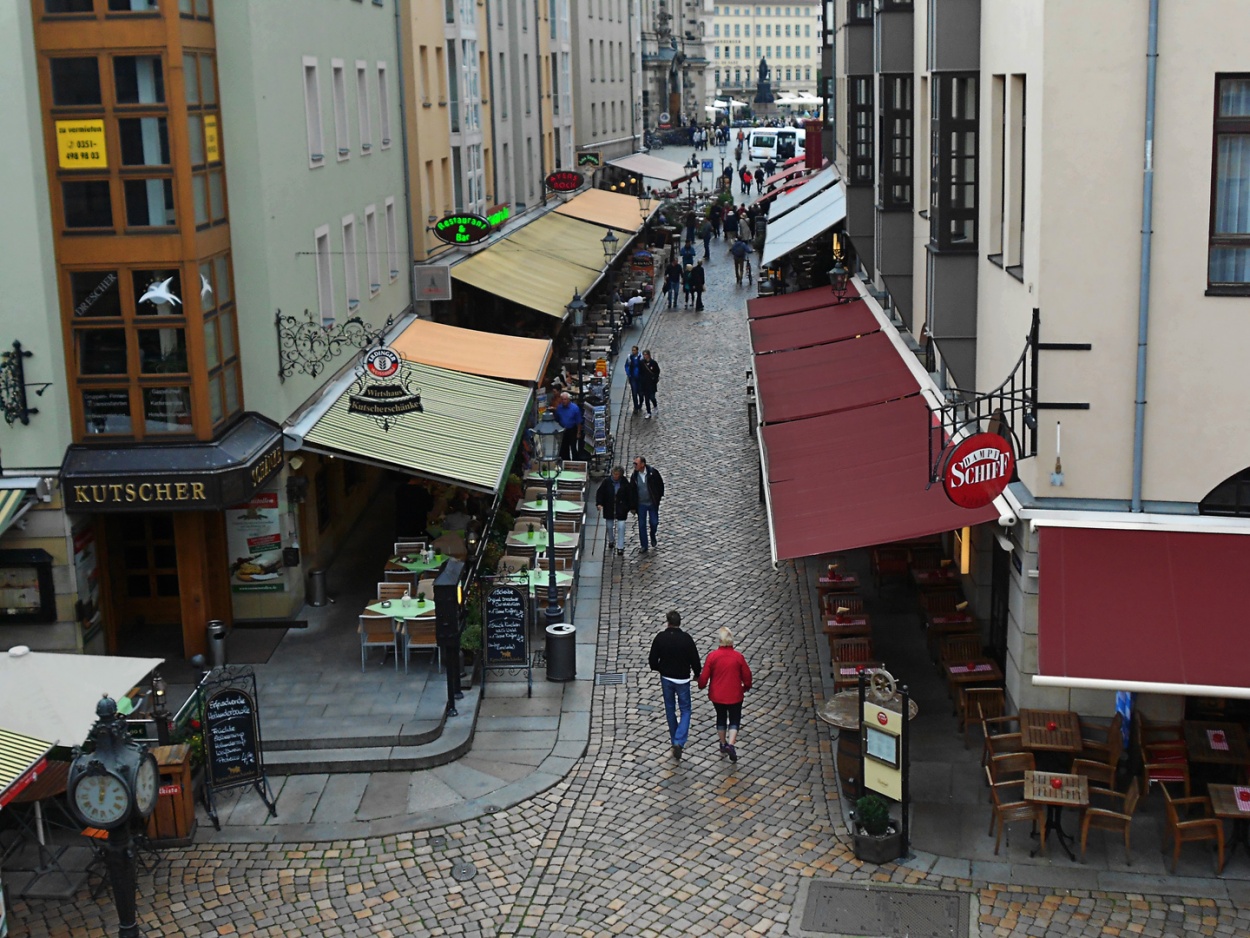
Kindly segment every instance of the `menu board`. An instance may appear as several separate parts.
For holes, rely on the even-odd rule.
[[[487,594],[485,602],[485,634],[486,666],[511,666],[524,667],[528,665],[526,599],[522,591],[512,586],[497,586]]]
[[[204,713],[204,742],[209,784],[218,789],[256,781],[262,778],[258,749],[259,732],[257,711],[253,697],[238,688],[225,688],[212,693],[207,700]]]

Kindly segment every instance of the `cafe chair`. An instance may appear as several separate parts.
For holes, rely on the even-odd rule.
[[[871,638],[863,637],[850,637],[852,638],[837,639],[831,643],[831,660],[835,663],[871,660],[875,657],[873,650]]]
[[[395,655],[395,668],[397,672],[401,638],[395,627],[395,619],[389,615],[380,615],[366,610],[359,615],[358,631],[361,642],[361,662],[362,672],[366,671],[367,650],[372,647],[389,648]],[[385,663],[385,652],[380,663]],[[397,584],[379,584],[383,585],[399,585]]]
[[[1173,798],[1166,784],[1162,785],[1165,796],[1167,812],[1167,823],[1164,848],[1170,839],[1173,845],[1173,851],[1171,871],[1175,872],[1182,844],[1214,840],[1217,848],[1217,875],[1222,872],[1224,861],[1224,830],[1222,820],[1213,816],[1210,800],[1204,796]],[[1202,817],[1182,820],[1179,808],[1190,810],[1200,808]]]
[[[497,567],[496,573],[501,574],[518,573],[533,568],[533,562],[531,558],[513,553],[509,553],[502,556]]]
[[[839,608],[845,608],[848,614],[858,615],[864,613],[864,602],[862,597],[855,593],[825,593],[820,598],[822,614],[826,618],[833,618]]]
[[[1191,776],[1186,749],[1176,749],[1165,743],[1143,746],[1143,760],[1141,772],[1142,787],[1148,796],[1151,784],[1159,783],[1166,793],[1169,785],[1180,785],[1185,797],[1192,795]]]
[[[1123,750],[1123,739],[1121,733],[1116,733],[1108,739],[1108,746],[1105,751],[1094,750],[1089,753],[1095,758],[1087,758],[1084,754],[1073,761],[1073,773],[1083,775],[1109,789],[1115,789],[1115,780]]]
[[[387,582],[404,584],[410,588],[414,587],[417,573],[403,570],[388,570],[383,573],[384,577]]]
[[[929,570],[936,569],[940,566],[943,555],[942,549],[939,545],[916,546],[909,548],[909,565],[912,570]]]
[[[455,532],[443,534],[430,545],[439,553],[462,561],[467,559],[467,546],[463,536]]]
[[[943,589],[939,590],[920,590],[919,595],[919,602],[924,613],[929,617],[948,615],[961,611],[958,606],[965,601],[961,590],[955,589]]]
[[[989,836],[997,832],[994,853],[998,854],[1005,832],[1007,842],[1010,847],[1009,833],[1006,833],[1008,824],[1023,821],[1032,822],[1032,829],[1038,832],[1041,851],[1045,855],[1046,845],[1046,819],[1044,806],[1023,800],[1023,780],[995,782],[988,767],[984,770],[990,790],[992,810]]]
[[[1078,757],[1106,762],[1107,754],[1115,743],[1113,737],[1118,740],[1122,752],[1123,738],[1122,732],[1123,716],[1117,712],[1110,720],[1106,722],[1081,716],[1079,718],[1083,747]]]
[[[508,550],[512,556],[526,560],[530,568],[536,568],[536,562],[537,548],[533,546],[510,544]]]
[[[580,531],[580,524],[575,520],[561,520],[559,519],[555,521],[554,528],[557,533],[567,533],[578,534]]]
[[[377,583],[377,596],[376,601],[393,600],[402,598],[406,591],[415,596],[411,591],[410,584],[404,583],[387,581]]]
[[[1006,706],[1004,689],[994,687],[964,687],[960,690],[958,705],[960,730],[963,735],[965,749],[969,748],[968,731],[975,724],[981,724],[986,717],[1000,717],[1004,715]]]
[[[940,645],[939,660],[941,668],[944,674],[947,667],[952,664],[959,664],[983,657],[983,648],[980,635],[956,635],[945,638]]]
[[[426,549],[427,541],[423,539],[405,539],[394,542],[393,546],[394,550],[394,556],[413,555],[418,554]]]
[[[525,488],[523,497],[523,501],[536,501],[540,499],[546,501],[547,493],[545,486],[530,486]]]
[[[413,651],[432,651],[436,669],[441,671],[441,655],[437,640],[434,615],[430,614],[422,617],[404,619],[401,634],[402,644],[404,655],[405,673],[408,672],[409,654]]]
[[[1131,865],[1130,833],[1132,820],[1140,795],[1138,783],[1134,778],[1125,793],[1121,794],[1107,788],[1089,787],[1091,805],[1084,811],[1081,821],[1081,861],[1085,861],[1088,834],[1091,828],[1123,834],[1127,865]],[[1101,799],[1108,807],[1099,806],[1094,803]]]
[[[988,766],[991,778],[994,783],[1011,782],[1016,781],[1023,782],[1026,773],[1036,771],[1035,758],[1032,752],[1011,752],[996,755],[992,757]]]
[[[1012,716],[991,717],[987,716],[981,720],[984,741],[982,761],[983,766],[988,766],[993,756],[1006,753],[1023,751],[1023,740],[1018,717]]]
[[[873,548],[871,558],[872,573],[878,590],[882,588],[885,580],[890,579],[908,582],[910,571],[908,549],[903,547],[880,546]]]

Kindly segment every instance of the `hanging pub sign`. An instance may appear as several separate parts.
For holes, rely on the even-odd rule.
[[[549,174],[545,180],[546,187],[554,192],[565,193],[574,192],[581,188],[584,182],[584,177],[578,172],[567,170],[558,170]]]
[[[955,504],[968,509],[977,509],[988,505],[1001,495],[1013,477],[1015,458],[1010,442],[1002,436],[991,433],[978,433],[964,439],[951,449],[944,462],[943,487],[949,499]]]
[[[397,417],[407,414],[424,412],[419,390],[415,387],[399,353],[387,346],[371,348],[365,355],[356,380],[349,394],[348,409],[350,413],[364,414],[373,418],[383,430],[389,430]]]
[[[477,214],[460,213],[447,215],[435,222],[432,229],[436,237],[447,244],[458,245],[471,245],[489,237],[493,229],[491,221],[487,218]]]

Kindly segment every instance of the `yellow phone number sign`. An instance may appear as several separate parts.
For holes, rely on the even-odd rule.
[[[66,169],[91,169],[108,168],[104,120],[61,120],[55,122],[59,168]]]

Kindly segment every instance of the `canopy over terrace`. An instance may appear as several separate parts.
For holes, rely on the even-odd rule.
[[[390,345],[408,361],[481,376],[531,384],[541,383],[552,354],[551,340],[527,338],[472,330],[419,319],[413,321]]]
[[[639,153],[611,160],[609,164],[643,176],[660,180],[671,186],[683,182],[687,179],[698,176],[699,170],[692,171],[679,164],[645,154]]]
[[[766,241],[760,259],[761,266],[767,266],[843,221],[846,216],[846,192],[840,183],[835,183],[795,209],[769,222]]]
[[[555,213],[593,224],[610,227],[620,231],[635,233],[639,228],[642,221],[637,197],[600,189],[588,189],[556,208]]]
[[[839,179],[836,168],[830,164],[803,181],[802,185],[776,197],[769,214],[770,224],[775,223],[784,215],[837,183]]]

